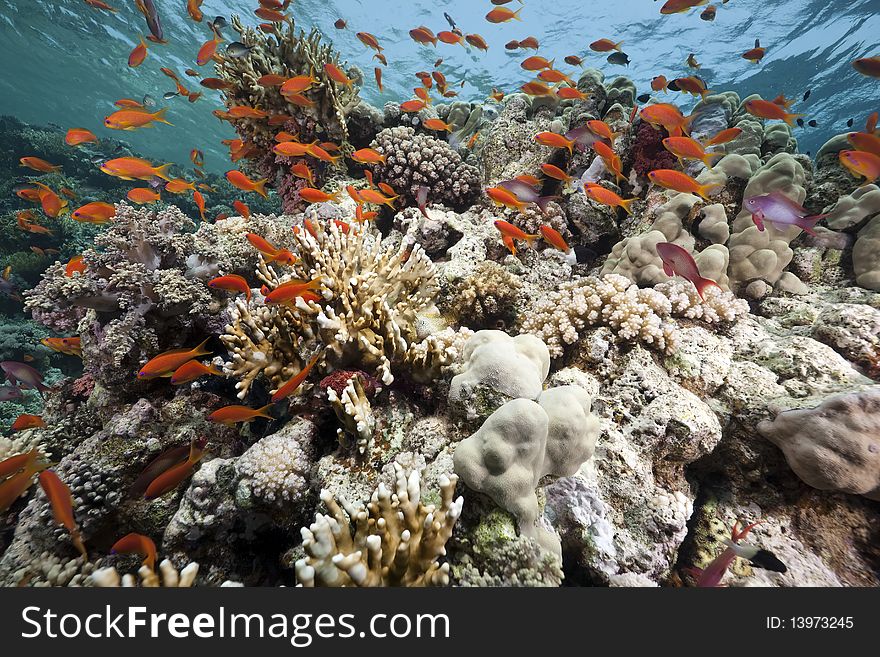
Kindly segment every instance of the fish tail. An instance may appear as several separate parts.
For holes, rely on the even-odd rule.
[[[525,234],[524,239],[531,248],[534,248],[535,244],[534,244],[536,240],[540,238],[540,234]]]
[[[706,153],[702,159],[703,163],[710,169],[722,159],[725,157],[725,153],[712,152],[710,153]],[[717,160],[714,159],[717,158]]]
[[[632,199],[621,200],[619,205],[624,209],[627,214],[631,216],[633,212],[631,207],[634,202],[638,200],[637,198],[630,198]]]
[[[543,214],[547,214],[547,207],[550,202],[559,198],[558,196],[544,196],[538,198],[535,203]]]
[[[266,183],[268,182],[268,177],[267,179],[263,179],[254,183],[252,190],[257,193],[265,199],[268,199],[268,194],[265,188]]]
[[[218,376],[222,376],[225,374],[215,366],[213,364],[208,367],[207,373]]]
[[[84,561],[88,563],[88,553],[85,547],[82,539],[78,530],[79,529],[74,528],[70,533],[72,543],[77,549],[83,557]]]
[[[168,171],[172,165],[172,163],[167,163],[154,169],[153,173],[158,177],[170,182],[172,179],[169,174]]]
[[[717,183],[710,183],[705,185],[702,185],[696,190],[699,195],[704,199],[711,202],[711,195],[716,194],[722,190],[723,186]]]
[[[268,411],[275,403],[270,403],[260,408],[255,410],[255,415],[261,417],[269,419],[275,419]]]
[[[623,45],[624,41],[617,42],[619,43],[614,44],[614,49],[618,51],[621,51],[621,46]]]
[[[519,15],[520,11],[522,11],[522,7],[515,12],[513,12],[512,18],[513,18],[520,21],[522,20]],[[551,65],[552,67],[552,62]]]
[[[209,336],[193,350],[192,353],[193,357],[204,355],[208,355],[212,354],[212,351],[205,348],[205,346],[211,338]]]
[[[807,233],[812,236],[816,236],[816,232],[813,230],[818,221],[830,215],[826,213],[826,214],[815,215],[799,218],[795,225],[803,229]]]
[[[796,113],[786,113],[783,119],[788,125],[794,127],[796,123],[797,118],[800,118],[806,115],[802,114]]]
[[[699,296],[702,300],[706,300],[704,294],[706,289],[710,287],[720,287],[716,282],[710,279],[699,277],[694,283]]]
[[[169,125],[174,125],[164,117],[167,112],[167,108],[163,108],[158,111],[152,115],[155,121]]]

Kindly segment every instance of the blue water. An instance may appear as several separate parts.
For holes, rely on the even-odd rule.
[[[610,76],[629,75],[644,94],[652,77],[661,73],[670,78],[692,74],[684,62],[693,51],[711,90],[800,98],[810,88],[812,97],[794,107],[819,123],[816,128],[795,129],[802,151],[816,151],[826,139],[845,130],[849,117],[861,124],[868,113],[880,108],[880,81],[860,75],[850,65],[855,58],[880,54],[880,0],[732,0],[719,6],[714,23],[699,19],[700,7],[686,14],[662,16],[655,0],[588,2],[581,0],[526,1],[519,21],[491,25],[483,17],[493,7],[488,0],[410,1],[352,0],[336,1],[294,0],[290,12],[301,28],[319,27],[351,63],[363,69],[366,82],[361,95],[375,105],[409,98],[418,70],[431,70],[437,57],[445,59],[442,69],[451,83],[466,81],[459,95],[464,100],[482,100],[494,86],[511,93],[530,77],[518,64],[533,51],[504,51],[505,42],[534,35],[540,42],[539,55],[556,60],[562,70],[574,74],[578,69],[562,64],[565,55],[577,54]],[[92,9],[81,0],[0,0],[0,61],[4,62],[0,85],[0,112],[34,123],[90,128],[100,136],[121,137],[156,160],[186,162],[192,147],[207,152],[206,168],[219,172],[229,167],[219,140],[232,136],[232,130],[209,114],[221,105],[219,94],[199,87],[196,79],[183,75],[184,68],[194,68],[197,49],[210,35],[206,22],[194,23],[185,12],[186,0],[156,0],[169,44],[151,47],[146,63],[134,70],[127,67],[127,56],[147,27],[133,0],[106,0],[120,12],[112,14]],[[147,93],[169,107],[168,116],[174,125],[126,133],[105,130],[101,123],[119,97],[141,98]],[[490,44],[489,52],[440,43],[436,48],[417,45],[407,31],[423,23],[436,32],[449,27],[442,13],[447,12],[465,33],[479,33]],[[355,38],[356,30],[377,34],[390,63],[383,76],[385,91],[379,94],[373,81],[374,53]],[[256,0],[206,0],[202,7],[206,17],[239,13],[256,25]],[[609,65],[602,54],[589,52],[586,44],[603,37],[625,42],[623,48],[632,60],[628,67]],[[193,105],[181,97],[164,102],[161,94],[173,90],[172,82],[158,71],[160,65],[174,68],[191,89],[204,91],[206,96]],[[768,54],[758,66],[739,57],[759,37]],[[348,21],[348,29],[340,31],[332,25],[339,17]],[[675,101],[687,106],[686,96],[674,94]],[[204,76],[213,75],[210,64],[200,69]]]

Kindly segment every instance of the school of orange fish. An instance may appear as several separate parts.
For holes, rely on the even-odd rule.
[[[35,474],[49,501],[55,521],[67,529],[76,548],[87,557],[74,517],[71,492],[36,449],[0,462],[0,512],[5,511],[32,485]],[[685,116],[677,105],[652,99],[646,107],[634,107],[629,119],[629,130],[637,118],[667,133],[662,145],[682,163],[698,160],[710,168],[725,154],[714,149],[738,138],[740,128],[725,129],[700,142],[688,135],[694,115]],[[152,204],[163,198],[157,180],[170,195],[190,192],[205,222],[205,193],[214,191],[208,185],[170,175],[171,163],[158,166],[141,158],[119,157],[100,164],[100,171],[123,180],[155,183],[130,189],[126,197],[134,204]],[[161,453],[132,486],[131,493],[151,500],[172,491],[190,476],[206,450],[205,438]],[[565,133],[541,132],[533,137],[537,143],[573,154],[575,149],[592,149],[617,182],[628,180],[614,144],[618,135],[603,120],[592,120]],[[56,191],[36,179],[16,191],[19,197],[38,206],[47,219],[106,224],[115,214],[115,205],[95,201],[70,210],[75,194],[64,187]],[[169,378],[172,385],[182,385],[207,375],[223,375],[221,371],[198,360],[212,353],[205,346],[210,338],[194,348],[165,351],[146,362],[136,376],[142,380]],[[841,165],[868,184],[880,178],[880,142],[877,112],[868,117],[864,131],[849,133],[852,149],[839,152]],[[518,87],[529,96],[555,96],[562,100],[587,100],[572,77],[541,56],[533,55],[521,61],[521,68],[536,77]],[[320,358],[320,354],[273,394],[269,405],[256,409],[240,405],[225,406],[209,414],[209,420],[230,425],[271,417],[272,405],[296,393]],[[547,198],[538,195],[545,181],[527,174],[484,190],[495,205],[522,211],[533,203],[543,212]],[[111,130],[132,131],[160,123],[170,125],[164,108],[152,113],[143,102],[125,98],[115,101],[115,110],[102,121]],[[547,163],[540,168],[546,178],[581,187],[590,201],[629,213],[638,198],[625,198],[599,182],[583,182],[559,166]],[[397,192],[385,183],[375,185],[367,168],[367,189],[345,188],[356,204],[355,225],[374,220],[383,205],[396,211]],[[431,92],[448,99],[457,95],[439,69],[442,57],[431,72],[418,72],[414,97],[400,103],[402,113],[418,113],[432,103]],[[294,134],[278,131],[274,153],[336,164],[338,145],[328,142],[301,143]],[[667,272],[689,279],[700,293],[715,282],[701,277],[691,254],[675,244],[664,243],[657,246]],[[528,234],[510,222],[499,219],[494,222],[503,244],[516,256],[516,242],[542,239],[552,247],[568,254],[571,250],[562,235],[548,225],[541,225],[539,234]],[[438,43],[488,50],[489,45],[479,33],[465,34],[456,27],[435,33],[425,25],[409,29],[409,36],[419,44],[436,47]],[[134,0],[151,30],[128,55],[128,67],[140,67],[147,59],[151,49],[165,43],[153,0]],[[696,194],[707,200],[720,189],[718,185],[703,185],[682,170],[662,169],[649,172],[650,183],[677,192]],[[322,83],[312,74],[292,77],[265,74],[258,83],[276,87],[292,105],[308,106],[313,103],[303,93]],[[262,289],[267,303],[295,304],[297,298],[320,300],[320,279],[287,281],[274,290]],[[759,119],[784,121],[791,126],[803,115],[789,112],[792,102],[781,95],[772,101],[757,99],[746,101],[745,110]],[[659,74],[650,82],[653,93],[676,91],[702,97],[710,93],[704,80],[694,75],[670,80]],[[14,389],[48,390],[39,372],[25,363],[5,361],[1,365]],[[149,537],[131,533],[115,543],[112,552],[142,554],[146,567],[155,568],[156,546]],[[265,32],[287,19],[291,0],[261,0],[254,12]],[[315,187],[312,171],[302,162],[291,167],[291,174],[310,183],[298,193],[308,204],[339,200],[339,192],[329,194]],[[217,118],[266,120],[269,126],[282,126],[288,118],[243,105],[212,112]],[[222,59],[220,21],[208,22],[212,36],[193,53],[197,67]],[[277,248],[258,234],[249,233],[247,239],[266,261],[288,266],[297,260],[293,252]],[[491,25],[523,20],[524,5],[514,11],[506,6],[511,0],[491,0],[493,7],[484,17]],[[225,178],[238,190],[267,197],[266,179],[253,180],[237,169],[230,169]],[[602,37],[589,44],[590,51],[607,54],[610,63],[628,63],[628,57],[621,50],[622,41]],[[208,281],[209,287],[251,296],[251,285],[240,275],[226,275]],[[52,234],[52,229],[42,224],[36,210],[22,210],[16,215],[19,229],[34,234]],[[42,344],[58,353],[82,357],[79,337],[44,338]],[[659,10],[662,15],[682,13],[707,4],[707,0],[667,0]],[[71,127],[64,140],[73,149],[99,140],[89,128]],[[41,175],[56,172],[61,168],[33,155],[21,156],[21,165]],[[355,33],[358,40],[375,51],[374,59],[387,66],[387,57],[378,37],[363,31]],[[865,76],[880,78],[880,56],[855,60],[852,67]],[[233,164],[249,156],[252,147],[238,139],[225,140]],[[384,162],[385,156],[368,147],[353,152],[350,159],[363,165]],[[163,67],[159,70],[175,82],[178,94],[194,103],[203,96],[186,88],[174,71]],[[323,72],[334,85],[351,85],[355,82],[334,64],[326,64]],[[12,431],[47,426],[40,416],[23,414],[13,422]],[[191,20],[202,23],[202,0],[181,0]],[[454,126],[433,117],[422,122],[423,127],[434,132],[453,132]],[[506,50],[540,49],[537,38],[508,41]],[[767,49],[758,42],[740,57],[758,65]],[[204,152],[194,147],[189,155],[198,177],[203,177]],[[220,92],[229,85],[221,79],[208,77],[201,80],[202,87]],[[79,255],[66,263],[67,276],[86,271]],[[117,10],[101,0],[83,0],[94,10],[112,12]],[[711,4],[699,13],[702,20],[715,20],[717,7]],[[233,205],[242,217],[250,216],[249,207],[240,199]],[[567,65],[582,66],[583,58],[574,54],[564,57]],[[382,92],[382,68],[374,68],[376,87]],[[500,103],[506,94],[495,88],[489,98]],[[352,225],[335,219],[337,228],[347,234]],[[306,219],[303,226],[316,237],[318,228]],[[686,63],[697,70],[700,66],[693,52]],[[334,25],[339,30],[349,29],[341,18]],[[55,250],[32,247],[35,251],[50,254]],[[476,133],[465,147],[474,148]],[[189,69],[186,74],[196,78],[199,72]]]

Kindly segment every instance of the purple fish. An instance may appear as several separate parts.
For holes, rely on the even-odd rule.
[[[714,286],[718,287],[716,282],[701,276],[693,256],[687,251],[678,245],[668,242],[663,242],[656,245],[656,250],[663,263],[663,268],[666,275],[671,277],[677,275],[689,280],[695,287],[701,299],[704,299],[704,292],[707,287]]]
[[[51,389],[44,385],[42,376],[39,371],[24,363],[13,361],[1,361],[0,368],[5,372],[10,383],[19,385],[26,388],[39,390],[41,393]]]
[[[13,386],[0,386],[0,402],[3,402],[22,398],[22,392],[20,388]]]
[[[416,196],[417,204],[420,211],[425,218],[428,218],[428,215],[426,211],[427,197],[429,189],[428,186],[422,185],[418,189]]]
[[[163,31],[157,10],[153,0],[140,0],[138,3],[140,8],[146,19],[150,32],[159,42],[163,42]]]
[[[759,231],[764,231],[764,221],[771,223],[776,228],[783,229],[787,226],[793,225],[802,229],[810,235],[817,235],[813,229],[817,222],[829,215],[825,214],[808,216],[808,211],[800,205],[777,190],[771,193],[748,198],[743,201],[744,208],[751,212],[753,220]]]
[[[578,150],[584,150],[600,140],[610,146],[608,140],[604,139],[590,130],[589,126],[585,125],[580,127],[572,129],[565,133],[564,137],[575,142],[578,146]]]
[[[498,185],[510,192],[521,201],[528,203],[533,203],[538,206],[542,213],[546,214],[547,206],[549,202],[560,197],[557,196],[540,196],[537,190],[527,183],[517,179],[512,179],[499,182]]]

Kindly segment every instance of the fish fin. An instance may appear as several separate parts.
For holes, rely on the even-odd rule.
[[[154,170],[154,174],[158,177],[169,182],[174,178],[169,177],[168,171],[172,165],[172,163],[167,163],[158,167]]]
[[[269,179],[263,179],[254,183],[253,190],[265,199],[268,199],[268,194],[265,188],[265,186]]]
[[[519,16],[519,12],[522,11],[522,7],[515,12],[514,11],[512,18],[516,19],[517,20],[522,21],[522,20]],[[552,66],[552,61],[551,63],[551,68]]]
[[[194,349],[192,353],[193,357],[204,355],[210,355],[214,352],[205,349],[205,346],[208,342],[212,338],[208,337]]]
[[[547,207],[550,202],[559,198],[558,196],[544,196],[539,198],[534,202],[539,208],[543,214],[547,214]]]
[[[752,214],[752,218],[755,224],[759,231],[763,232],[765,229],[763,218],[763,216],[759,214]]]
[[[811,216],[801,218],[794,224],[801,228],[808,234],[815,237],[817,234],[814,229],[815,225],[822,219],[830,215],[826,213],[826,214],[813,215]]]
[[[674,277],[675,273],[672,267],[665,262],[663,262],[663,270],[666,275],[670,277]]]
[[[699,295],[702,300],[705,300],[704,293],[707,288],[712,287],[720,287],[716,282],[710,279],[700,277],[694,284]]]
[[[168,121],[165,117],[166,111],[167,113],[167,108],[163,108],[158,111],[152,115],[155,121],[169,125],[174,125]]]
[[[710,183],[705,185],[701,185],[696,192],[703,198],[708,201],[712,202],[711,195],[719,193],[723,189],[723,185],[716,183]]]
[[[619,43],[614,44],[614,49],[618,51],[621,51],[621,46],[623,45],[624,41],[617,42]]]
[[[726,153],[718,152],[712,152],[710,153],[706,153],[702,160],[705,165],[710,169],[722,159],[726,156]],[[713,162],[714,158],[718,159]]]
[[[268,411],[274,404],[274,402],[266,405],[260,408],[255,410],[255,415],[269,419],[275,419]]]
[[[621,200],[620,205],[625,211],[628,215],[632,216],[633,212],[631,206],[634,202],[638,200],[637,198],[632,198],[630,199]]]
[[[796,114],[786,113],[783,119],[788,125],[794,127],[796,124],[796,119],[805,116],[804,114]]]
[[[527,243],[531,248],[535,248],[535,241],[540,238],[540,234],[534,234],[532,235],[526,234],[524,238]]]

